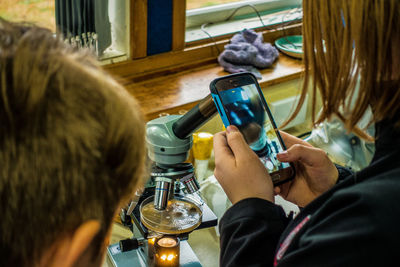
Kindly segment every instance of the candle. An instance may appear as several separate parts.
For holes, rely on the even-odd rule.
[[[180,245],[179,240],[177,237],[171,236],[164,236],[156,239],[154,245],[154,262],[155,266],[179,267],[179,259]]]
[[[177,244],[178,243],[175,239],[167,237],[166,237],[159,239],[157,242],[158,245],[162,247],[168,248],[175,247]]]

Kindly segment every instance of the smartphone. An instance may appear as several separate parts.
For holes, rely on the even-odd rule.
[[[295,171],[293,165],[289,163],[284,163],[277,160],[277,154],[285,150],[286,148],[280,135],[268,106],[255,76],[250,73],[239,73],[218,78],[212,81],[210,85],[210,90],[215,104],[225,126],[235,125],[243,135],[252,150],[257,154],[261,161],[267,169],[272,179],[274,186],[279,185],[293,179]]]

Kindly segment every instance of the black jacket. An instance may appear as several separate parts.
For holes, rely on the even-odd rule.
[[[291,220],[286,217],[281,207],[265,200],[255,198],[242,200],[230,208],[222,218],[219,226],[221,235],[220,242],[221,246],[220,265],[224,266],[400,266],[400,131],[395,129],[388,122],[381,122],[376,125],[376,152],[370,165],[360,172],[348,175],[341,170],[338,184],[305,207],[295,219]]]

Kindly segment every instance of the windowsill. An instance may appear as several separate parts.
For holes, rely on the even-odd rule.
[[[111,49],[107,49],[102,56],[99,57],[100,64],[103,65],[112,64],[120,62],[123,62],[129,59],[126,53],[116,50]]]
[[[216,63],[205,65],[196,68],[158,77],[135,83],[129,82],[124,85],[129,93],[137,99],[148,121],[159,116],[160,113],[178,114],[182,110],[189,110],[194,106],[202,99],[209,94],[209,85],[211,81],[217,77],[229,74],[222,69],[223,68]],[[282,82],[299,78],[303,72],[303,65],[300,60],[294,59],[282,54],[281,53],[279,58],[272,68],[261,70],[263,78],[259,82],[262,88]]]

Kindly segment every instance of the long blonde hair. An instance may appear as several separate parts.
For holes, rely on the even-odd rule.
[[[309,0],[303,0],[303,26],[305,77],[301,97],[292,117],[296,115],[303,103],[311,82],[312,100],[312,120],[315,125],[334,115],[338,116],[344,123],[347,129],[363,135],[356,126],[370,104],[375,115],[371,122],[377,122],[386,118],[391,119],[396,125],[400,125],[400,118],[395,115],[399,114],[400,104],[400,67],[400,55],[399,51],[400,39],[400,0],[337,0],[331,1]],[[322,109],[316,119],[317,89],[322,100]],[[355,90],[358,79],[360,81],[359,90]],[[350,98],[355,101],[350,105]]]

